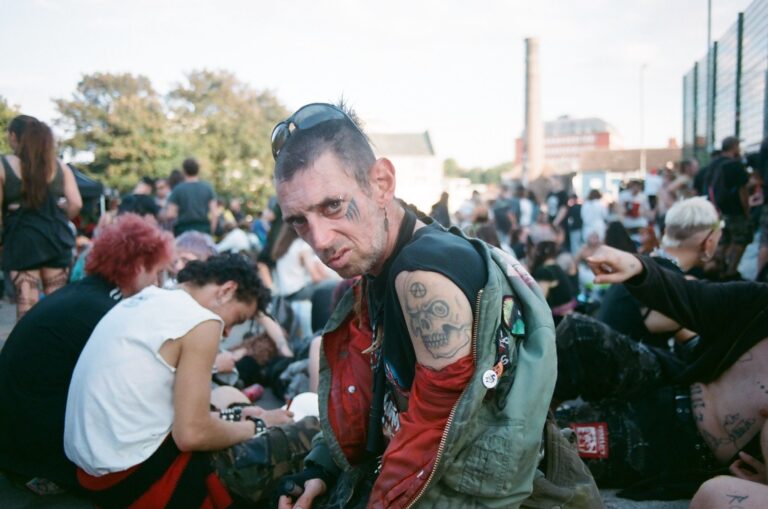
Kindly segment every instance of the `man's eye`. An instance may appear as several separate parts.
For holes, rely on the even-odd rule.
[[[428,310],[434,315],[441,318],[446,317],[449,313],[448,305],[441,301],[437,301],[432,303]]]
[[[329,213],[333,213],[338,212],[341,210],[343,204],[343,200],[339,199],[340,200],[333,200],[329,202],[328,203],[326,208]]]

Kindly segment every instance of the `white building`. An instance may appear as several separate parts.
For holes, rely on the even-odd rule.
[[[396,169],[397,187],[396,195],[407,203],[415,204],[422,212],[429,213],[432,205],[437,202],[444,187],[444,174],[442,161],[436,157],[429,134],[426,130],[421,133],[407,133],[369,134],[370,139],[377,157],[385,157],[392,161]]]

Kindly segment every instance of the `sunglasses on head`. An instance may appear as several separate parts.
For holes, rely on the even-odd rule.
[[[339,108],[330,104],[324,103],[312,103],[302,107],[285,120],[277,124],[272,132],[271,139],[271,146],[274,159],[276,160],[280,151],[288,140],[293,132],[299,130],[306,130],[328,121],[335,120],[347,120],[362,134],[360,130],[353,120],[343,111]]]

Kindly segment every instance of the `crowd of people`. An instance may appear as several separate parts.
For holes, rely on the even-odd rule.
[[[0,353],[0,468],[19,484],[40,495],[72,491],[104,507],[412,507],[603,507],[597,487],[622,488],[621,495],[636,499],[692,498],[695,507],[718,507],[724,496],[739,497],[740,507],[764,507],[768,501],[766,472],[768,400],[765,265],[768,260],[768,205],[762,206],[768,174],[768,144],[759,155],[742,160],[738,139],[729,137],[701,170],[693,159],[628,182],[615,198],[594,188],[581,200],[566,181],[554,177],[524,186],[505,183],[493,198],[476,192],[452,213],[446,192],[427,215],[396,198],[396,169],[390,160],[376,157],[355,115],[345,107],[313,102],[275,126],[272,136],[276,196],[255,219],[236,197],[224,202],[200,175],[200,164],[190,157],[166,179],[140,177],[131,192],[114,201],[87,237],[69,222],[83,205],[71,169],[57,159],[51,128],[31,116],[16,117],[7,128],[13,154],[2,157],[3,268],[16,293],[17,322]],[[759,241],[755,283],[738,273],[746,245]],[[266,389],[286,406],[263,409],[258,403]]]

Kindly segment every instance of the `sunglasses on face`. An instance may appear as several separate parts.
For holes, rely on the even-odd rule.
[[[357,129],[358,132],[362,133],[353,120],[343,111],[337,107],[326,103],[312,103],[302,107],[287,119],[277,124],[272,132],[271,139],[271,146],[274,159],[277,160],[279,153],[294,131],[309,129],[325,122],[333,120],[346,120]]]

